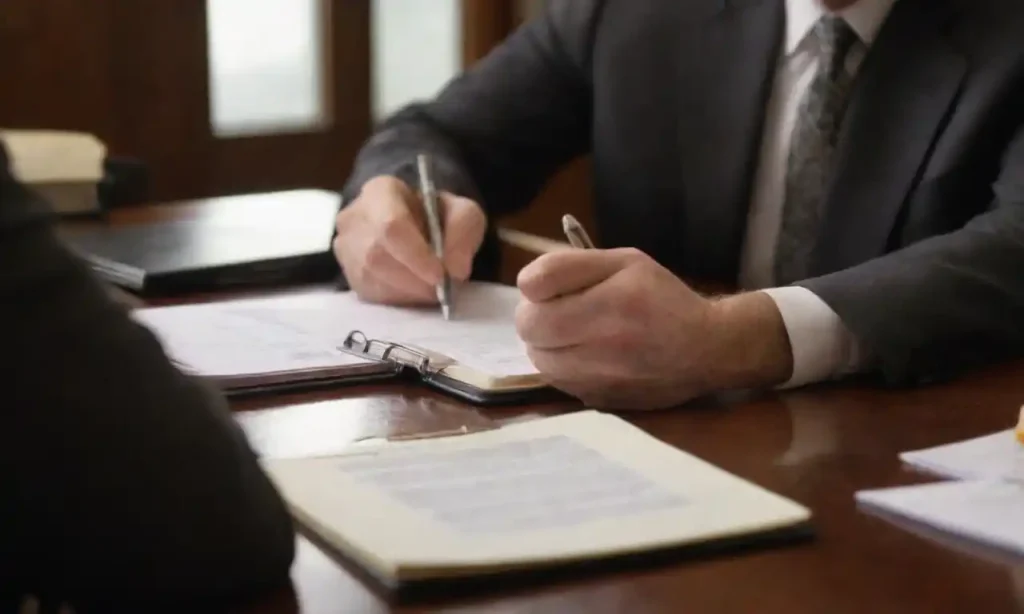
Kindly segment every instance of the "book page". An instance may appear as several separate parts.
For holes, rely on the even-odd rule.
[[[1015,479],[1024,481],[1024,446],[1016,438],[1013,430],[1008,430],[999,433],[926,449],[906,452],[899,456],[904,462],[944,477],[959,479]]]
[[[380,444],[331,458],[303,459],[268,459],[263,463],[300,524],[382,576],[427,577],[603,557],[776,530],[806,522],[810,510],[660,441],[618,417],[592,410],[507,425],[466,435]]]
[[[296,328],[336,345],[341,345],[353,329],[363,332],[368,338],[415,346],[443,355],[467,367],[497,377],[535,374],[536,372],[515,329],[514,315],[520,296],[518,288],[496,284],[472,282],[459,286],[455,291],[453,320],[445,321],[437,306],[421,308],[395,307],[362,302],[354,293],[320,293],[285,302],[253,305],[252,310],[260,310],[262,318],[275,320],[285,326]]]
[[[869,505],[955,535],[1024,554],[1024,486],[1015,482],[987,481],[946,482],[935,484],[864,491],[857,493],[857,500]]]
[[[341,350],[329,340],[319,338],[277,319],[265,317],[262,310],[248,308],[242,303],[213,303],[193,306],[135,310],[133,317],[157,336],[169,357],[184,369],[197,375],[209,377],[229,377],[369,364],[373,362]]]
[[[606,520],[685,506],[686,499],[658,485],[632,470],[565,436],[555,435],[535,440],[506,442],[489,447],[452,450],[423,449],[402,453],[341,458],[336,465],[338,470],[401,501],[415,511],[430,516],[455,531],[464,534],[493,534],[519,531],[556,529],[596,520]]]

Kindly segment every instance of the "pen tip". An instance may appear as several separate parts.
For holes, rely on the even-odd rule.
[[[446,321],[451,319],[451,309],[449,305],[443,304],[441,308],[443,316]]]

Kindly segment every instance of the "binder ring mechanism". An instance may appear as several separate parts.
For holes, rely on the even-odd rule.
[[[345,349],[386,362],[390,362],[414,368],[422,375],[432,375],[430,356],[421,351],[402,344],[376,339],[369,338],[362,331],[354,330],[346,336],[343,345]]]

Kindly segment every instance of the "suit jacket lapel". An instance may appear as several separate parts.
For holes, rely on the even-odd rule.
[[[946,121],[966,70],[966,59],[950,44],[943,30],[943,2],[924,0],[899,0],[881,30],[861,69],[845,119],[836,160],[836,173],[826,202],[822,228],[811,263],[811,275],[819,275],[849,267],[884,254],[898,215],[938,134]]]
[[[698,35],[698,40],[683,41],[676,87],[680,88],[677,112],[681,117],[677,137],[684,153],[680,158],[686,200],[684,236],[688,246],[684,251],[690,258],[698,254],[702,262],[686,264],[685,268],[697,275],[735,281],[766,112],[784,34],[785,12],[782,0],[727,0],[716,8]],[[691,7],[690,3],[676,0],[681,7]]]

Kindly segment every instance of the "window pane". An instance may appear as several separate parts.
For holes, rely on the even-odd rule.
[[[210,71],[211,116],[214,134],[222,136],[271,133],[314,128],[325,123],[323,68],[324,53],[321,26],[322,0],[206,0]]]
[[[373,75],[373,108],[375,118],[381,119],[410,102],[431,97],[461,69],[461,0],[374,0],[372,5]]]

